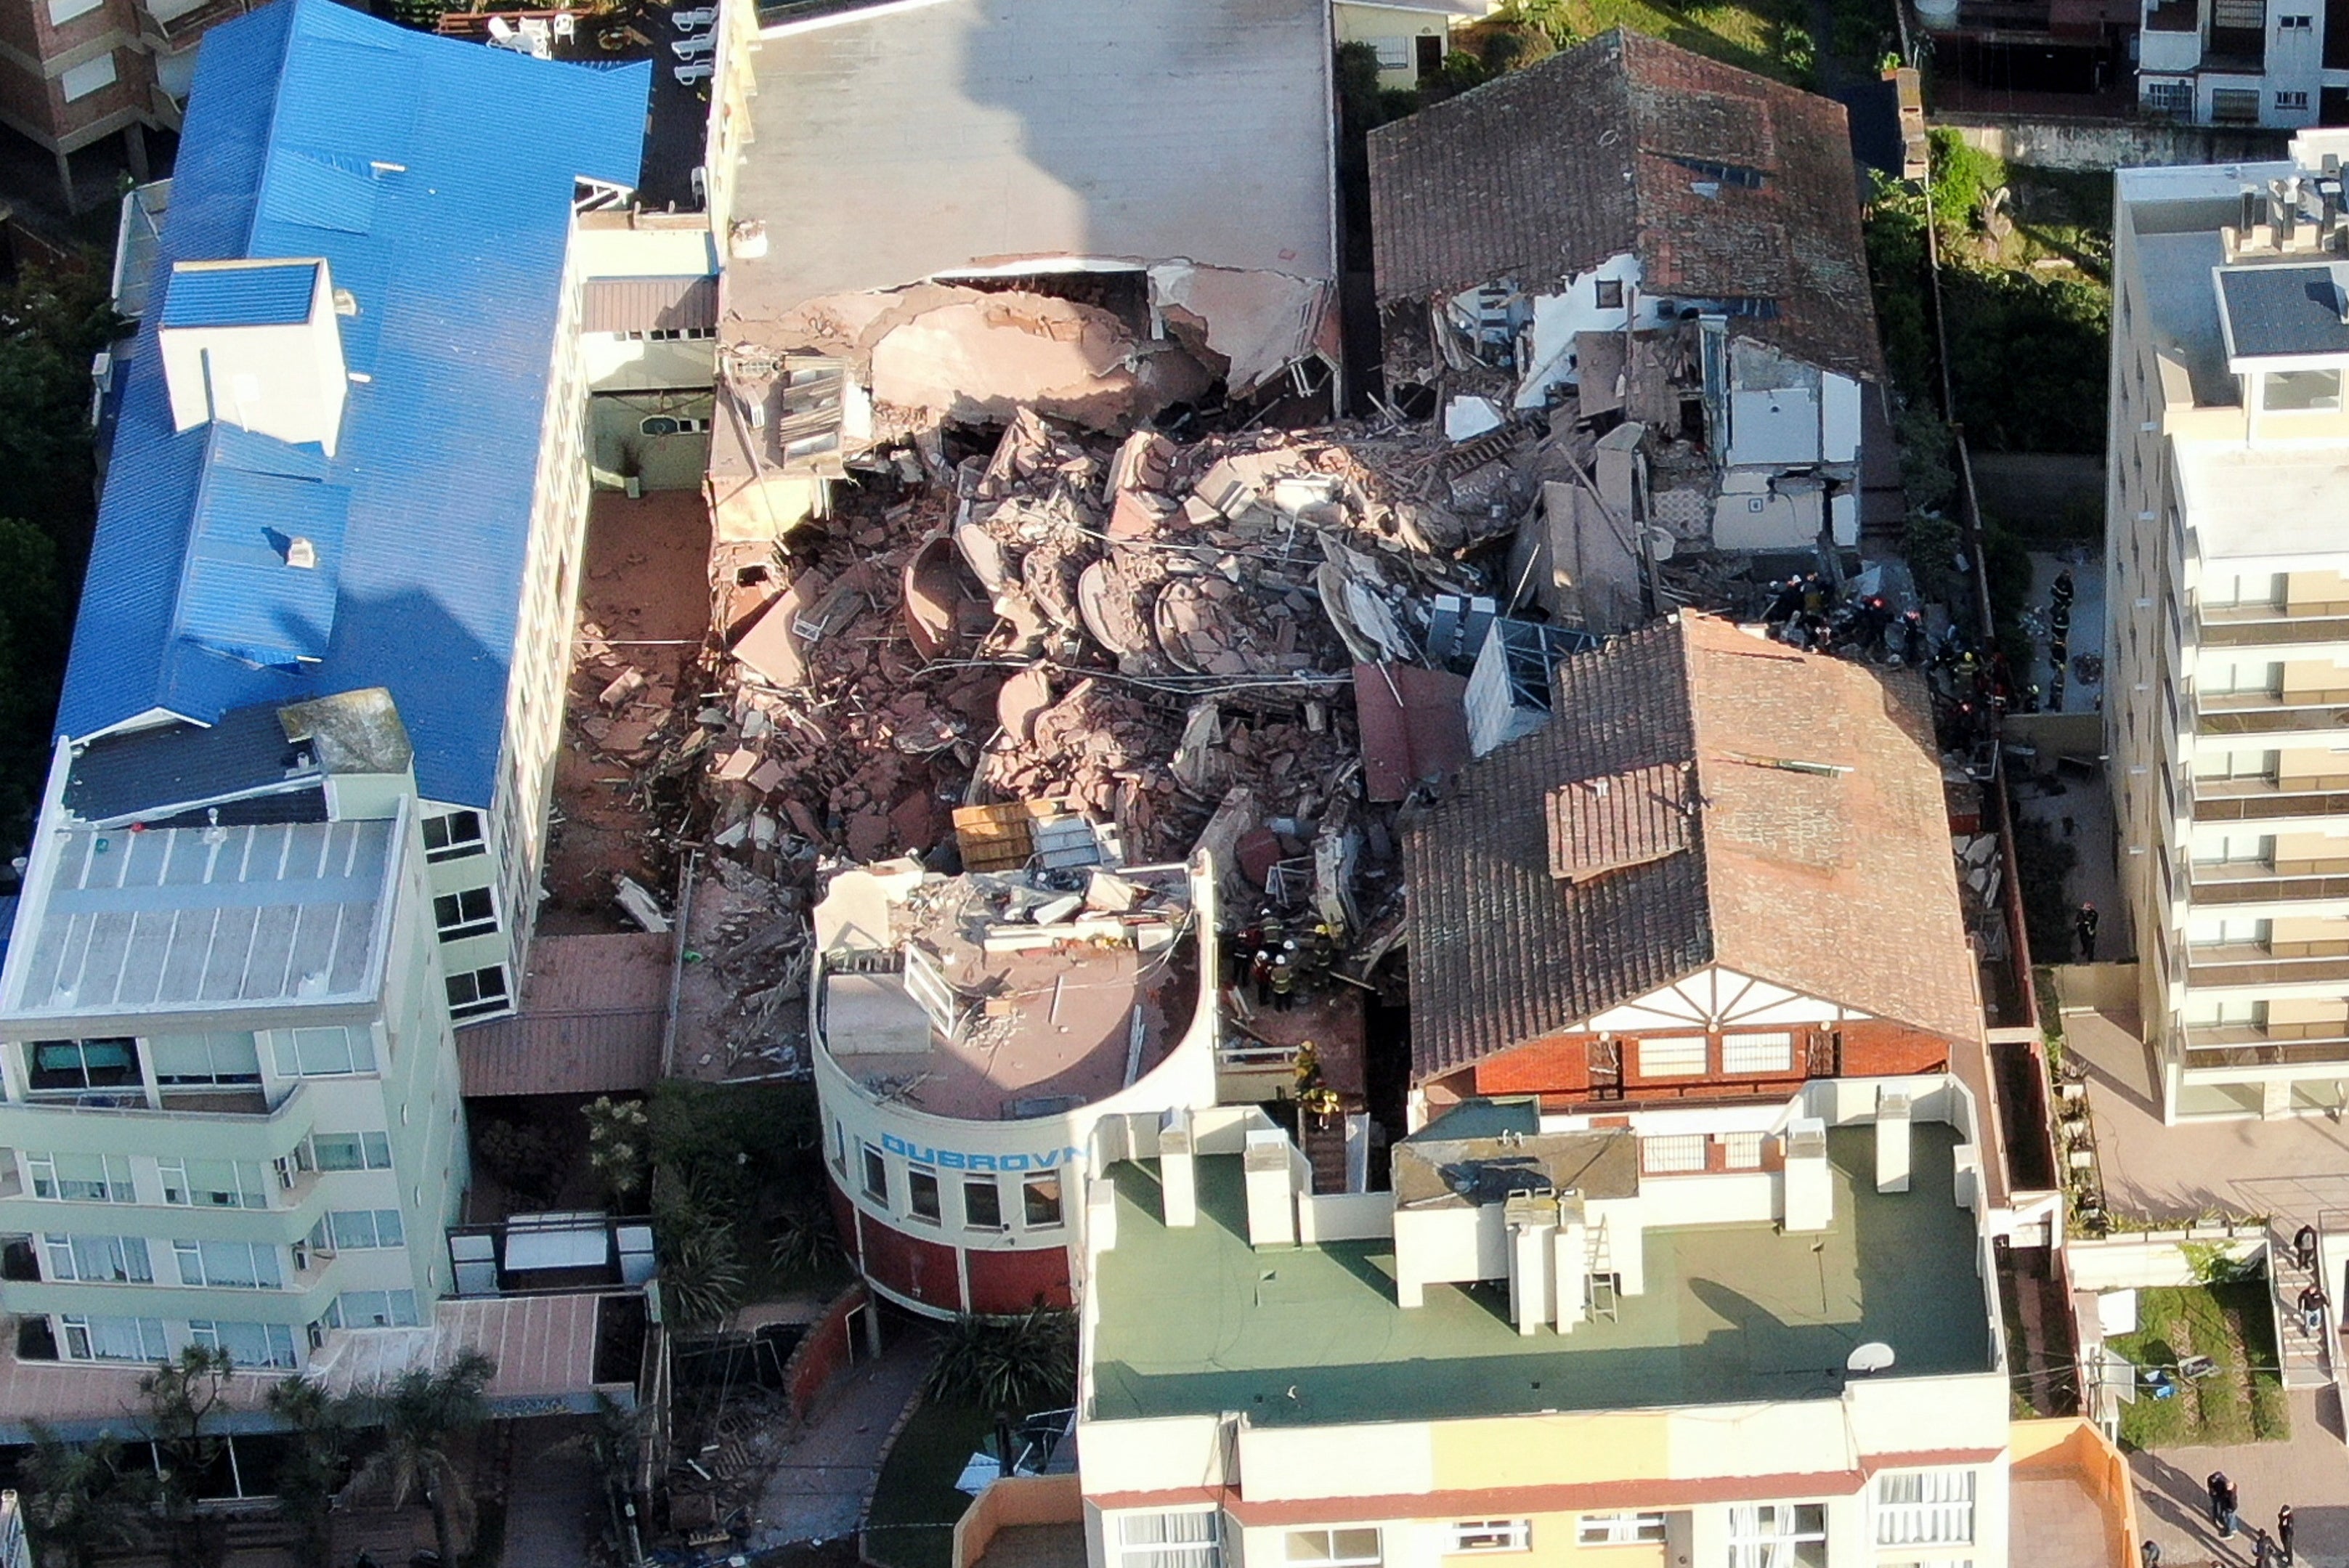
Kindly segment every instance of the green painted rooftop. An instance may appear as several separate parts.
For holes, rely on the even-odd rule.
[[[1117,1244],[1099,1260],[1100,1321],[1093,1358],[1095,1419],[1113,1419],[1244,1411],[1261,1425],[1424,1419],[1837,1396],[1850,1350],[1872,1339],[1893,1346],[1898,1376],[1981,1373],[1992,1367],[1992,1332],[1970,1212],[1953,1202],[1955,1132],[1921,1121],[1913,1128],[1911,1191],[1900,1195],[1876,1191],[1872,1128],[1837,1130],[1827,1136],[1835,1185],[1833,1227],[1823,1233],[1783,1234],[1772,1224],[1740,1223],[1651,1230],[1645,1236],[1646,1294],[1622,1298],[1619,1317],[1523,1337],[1507,1320],[1506,1283],[1428,1287],[1423,1307],[1396,1305],[1391,1240],[1256,1250],[1247,1244],[1239,1156],[1198,1160],[1199,1223],[1174,1231],[1163,1225],[1155,1161],[1115,1164]]]

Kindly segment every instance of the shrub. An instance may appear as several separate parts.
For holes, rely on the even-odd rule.
[[[1072,1398],[1075,1387],[1076,1327],[1073,1314],[1039,1306],[1018,1317],[997,1319],[960,1316],[946,1329],[939,1355],[928,1376],[925,1387],[933,1398],[987,1409],[1025,1412]]]

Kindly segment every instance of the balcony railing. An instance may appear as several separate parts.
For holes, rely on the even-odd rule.
[[[2215,1026],[2189,1027],[2184,1031],[2185,1064],[2188,1068],[2238,1068],[2322,1064],[2349,1065],[2349,1024],[2326,1026],[2335,1032],[2319,1036],[2282,1035],[2256,1026]]]
[[[2281,872],[2265,866],[2195,866],[2189,877],[2189,902],[2198,905],[2246,904],[2349,900],[2349,873]]]
[[[139,7],[140,31],[174,50],[192,42],[213,25],[244,14],[252,7],[255,0],[202,0],[191,6],[176,10],[167,5],[160,8],[171,13],[167,17],[159,15],[151,0]]]
[[[2213,617],[2207,613],[2198,620],[2197,634],[2201,646],[2258,647],[2299,645],[2320,645],[2349,642],[2349,616],[2302,616],[2275,615],[2271,618],[2244,619]]]
[[[2321,700],[2316,694],[2291,698],[2269,694],[2203,695],[2197,702],[2195,726],[2198,734],[2218,737],[2271,734],[2286,735],[2335,732],[2349,728],[2349,703]]]
[[[2255,944],[2244,944],[2189,949],[2187,981],[2190,989],[2349,983],[2349,954],[2282,958]]]

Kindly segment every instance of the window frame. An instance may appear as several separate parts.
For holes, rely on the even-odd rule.
[[[509,981],[503,964],[497,964],[448,975],[444,982],[451,1021],[460,1021],[510,1009],[513,1004]],[[496,988],[494,995],[483,987],[482,976],[494,975]],[[471,990],[471,995],[460,998],[460,989]]]
[[[460,809],[422,819],[420,829],[428,863],[445,863],[488,852],[481,813],[472,809]],[[435,846],[436,832],[441,842]]]
[[[1116,1568],[1222,1568],[1222,1516],[1219,1509],[1209,1505],[1152,1511],[1137,1511],[1114,1514],[1114,1528],[1105,1531],[1106,1543]],[[1176,1519],[1202,1519],[1206,1526],[1203,1538],[1174,1537],[1153,1541],[1129,1540],[1127,1527],[1143,1521],[1157,1522],[1163,1530],[1165,1521]]]
[[[1282,1560],[1287,1563],[1312,1568],[1383,1568],[1383,1532],[1378,1525],[1355,1526],[1327,1526],[1284,1530],[1282,1536]],[[1299,1543],[1318,1536],[1322,1539],[1325,1547],[1321,1555],[1298,1555]],[[1342,1553],[1340,1548],[1340,1537],[1357,1538],[1349,1543],[1354,1550]],[[1369,1537],[1371,1550],[1362,1553],[1359,1537]]]
[[[501,928],[494,887],[486,885],[433,894],[434,917],[438,939],[444,944],[496,934]],[[443,904],[450,906],[450,917],[444,918]]]
[[[47,1202],[132,1204],[137,1202],[135,1184],[127,1157],[103,1153],[85,1155],[56,1150],[26,1153],[27,1189],[35,1201]],[[94,1159],[99,1161],[105,1195],[94,1196],[66,1191],[67,1181],[57,1174],[57,1161],[60,1157]],[[116,1161],[120,1161],[120,1181],[115,1178]],[[44,1182],[52,1190],[42,1191]],[[48,1172],[46,1178],[41,1173],[44,1167]]]
[[[25,1060],[26,1090],[29,1096],[78,1094],[144,1089],[141,1053],[136,1037],[95,1037],[27,1040]],[[127,1077],[92,1082],[88,1056],[92,1047],[123,1047],[129,1058]],[[75,1051],[77,1083],[40,1081],[44,1072],[57,1073],[63,1069],[41,1067],[42,1053],[70,1047]],[[121,1072],[119,1065],[110,1065],[102,1071]]]
[[[1581,1548],[1665,1543],[1669,1534],[1668,1516],[1661,1511],[1624,1510],[1577,1515],[1576,1543]]]
[[[1641,1036],[1635,1038],[1633,1058],[1635,1077],[1642,1081],[1706,1077],[1711,1070],[1711,1037],[1702,1034]],[[1692,1065],[1687,1054],[1692,1047],[1695,1053]],[[1651,1047],[1655,1051],[1653,1066],[1651,1059]]]
[[[942,1192],[936,1168],[910,1161],[907,1166],[907,1217],[930,1224],[943,1225]]]
[[[1795,1072],[1795,1036],[1792,1029],[1769,1031],[1745,1030],[1723,1033],[1721,1039],[1722,1075],[1725,1077],[1758,1077],[1785,1076]]]
[[[1448,1544],[1444,1552],[1449,1555],[1478,1555],[1527,1552],[1531,1550],[1532,1522],[1528,1519],[1502,1519],[1498,1520],[1454,1521],[1448,1527]]]
[[[999,1233],[1009,1229],[1004,1218],[999,1183],[991,1176],[966,1176],[961,1182],[961,1198],[965,1229]],[[986,1194],[986,1204],[993,1211],[990,1218],[981,1219],[972,1204],[973,1196],[982,1192]]]
[[[1060,1170],[1026,1172],[1021,1182],[1023,1228],[1032,1230],[1061,1228],[1066,1224],[1065,1189]],[[1049,1198],[1049,1214],[1040,1219],[1039,1212],[1045,1205],[1039,1199]]]
[[[1870,1492],[1873,1542],[1880,1549],[1973,1547],[1979,1532],[1977,1472],[1970,1466],[1884,1471],[1877,1476]],[[1916,1495],[1895,1498],[1886,1495],[1895,1490],[1913,1491]],[[1937,1492],[1962,1493],[1959,1495],[1932,1495]],[[1951,1525],[1962,1533],[1948,1533]]]
[[[889,1174],[886,1157],[879,1148],[870,1143],[859,1142],[863,1153],[862,1189],[866,1198],[887,1208],[891,1203]]]

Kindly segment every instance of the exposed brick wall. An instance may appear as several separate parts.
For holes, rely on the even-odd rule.
[[[785,1367],[784,1383],[791,1419],[802,1423],[812,1417],[833,1381],[853,1366],[856,1353],[849,1315],[868,1303],[869,1295],[862,1282],[851,1285],[832,1302],[821,1318],[811,1326]]]
[[[861,1264],[861,1248],[856,1212],[853,1202],[838,1183],[827,1175],[827,1192],[843,1251],[851,1264]]]
[[[1588,1047],[1591,1036],[1568,1035],[1525,1045],[1483,1061],[1475,1068],[1475,1090],[1482,1094],[1580,1094],[1588,1088]]]
[[[1064,1310],[1071,1305],[1068,1253],[1065,1247],[998,1252],[971,1250],[964,1254],[970,1292],[969,1310],[978,1314],[1009,1315],[1026,1312],[1038,1304]]]
[[[1785,1074],[1714,1074],[1641,1079],[1636,1072],[1637,1048],[1633,1036],[1617,1037],[1624,1062],[1623,1098],[1630,1101],[1662,1102],[1789,1094],[1805,1079],[1812,1055],[1826,1060],[1833,1037],[1840,1036],[1840,1077],[1897,1076],[1941,1070],[1950,1062],[1951,1044],[1939,1035],[1885,1021],[1852,1021],[1830,1030],[1795,1029],[1794,1070]],[[1595,1035],[1562,1035],[1514,1048],[1480,1063],[1475,1069],[1475,1091],[1485,1095],[1536,1094],[1559,1103],[1586,1099],[1591,1092],[1590,1053]],[[1722,1060],[1720,1036],[1712,1037],[1711,1057],[1717,1069]]]
[[[1843,1029],[1842,1077],[1897,1076],[1942,1070],[1951,1059],[1951,1044],[1943,1037],[1887,1022],[1871,1021],[1846,1025]]]

